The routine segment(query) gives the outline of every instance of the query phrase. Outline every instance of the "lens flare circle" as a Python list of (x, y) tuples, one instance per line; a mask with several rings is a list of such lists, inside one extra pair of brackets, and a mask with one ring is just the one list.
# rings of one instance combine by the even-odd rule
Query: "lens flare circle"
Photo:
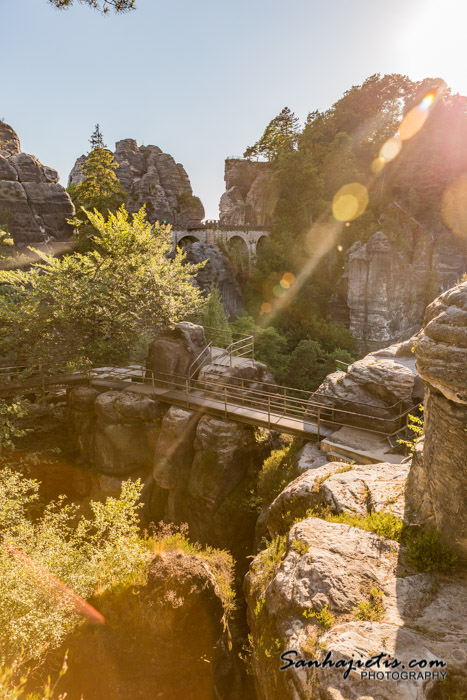
[(339, 221), (346, 222), (354, 220), (363, 214), (367, 207), (369, 202), (368, 190), (365, 186), (359, 183), (351, 183), (341, 187), (333, 198), (332, 211), (334, 218)]
[(457, 235), (467, 240), (467, 173), (464, 173), (449, 185), (445, 190), (442, 197), (441, 208), (442, 217), (446, 225)]
[(379, 152), (379, 157), (386, 163), (390, 162), (398, 156), (401, 150), (402, 146), (401, 140), (397, 138), (390, 138), (384, 143)]

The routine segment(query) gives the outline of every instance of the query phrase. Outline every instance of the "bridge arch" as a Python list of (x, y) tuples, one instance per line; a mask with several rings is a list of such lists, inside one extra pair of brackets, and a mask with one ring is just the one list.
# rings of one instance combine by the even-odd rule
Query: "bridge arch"
[(201, 241), (198, 237), (190, 233), (191, 234), (184, 235), (177, 240), (176, 245), (178, 247), (184, 248), (191, 245), (193, 243)]
[(244, 237), (237, 234), (233, 234), (228, 239), (227, 244), (230, 259), (235, 270), (240, 276), (246, 276), (248, 272), (250, 260), (250, 253), (248, 244), (245, 240)]
[(264, 251), (264, 250), (268, 244), (269, 237), (267, 235), (263, 234), (257, 239), (255, 247), (255, 254), (258, 255), (258, 252)]

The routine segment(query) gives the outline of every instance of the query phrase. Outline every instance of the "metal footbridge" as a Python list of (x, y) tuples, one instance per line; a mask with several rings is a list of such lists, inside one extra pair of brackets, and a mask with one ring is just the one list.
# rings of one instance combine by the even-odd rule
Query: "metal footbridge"
[(225, 372), (226, 366), (235, 366), (237, 357), (252, 355), (244, 341), (233, 341), (228, 352), (212, 346), (212, 342), (195, 361), (186, 376), (159, 372), (138, 365), (94, 367), (89, 365), (71, 365), (69, 361), (10, 367), (0, 367), (0, 398), (48, 392), (53, 388), (85, 384), (104, 389), (128, 390), (179, 407), (263, 428), (319, 441), (344, 426), (365, 426), (365, 430), (386, 437), (391, 446), (396, 446), (398, 437), (407, 431), (408, 414), (414, 411), (414, 405), (408, 408), (406, 403), (399, 402), (386, 408), (349, 402), (348, 407), (341, 401), (325, 395), (319, 395), (293, 388), (237, 377)]

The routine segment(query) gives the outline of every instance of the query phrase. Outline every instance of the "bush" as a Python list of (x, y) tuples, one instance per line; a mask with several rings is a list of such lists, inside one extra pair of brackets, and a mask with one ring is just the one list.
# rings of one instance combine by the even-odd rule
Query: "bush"
[(273, 450), (269, 456), (264, 462), (258, 477), (258, 484), (257, 488), (258, 494), (262, 501), (263, 506), (268, 505), (274, 500), (285, 487), (289, 483), (299, 475), (296, 464), (296, 454), (299, 446), (295, 443), (291, 443), (283, 449), (277, 450)]
[(28, 659), (40, 659), (47, 649), (58, 646), (70, 631), (76, 627), (86, 606), (83, 601), (98, 593), (134, 582), (143, 576), (145, 565), (149, 558), (148, 550), (138, 533), (137, 501), (141, 490), (141, 483), (128, 481), (123, 483), (120, 498), (107, 498), (106, 503), (91, 503), (92, 518), (77, 518), (77, 507), (65, 504), (63, 497), (56, 502), (48, 504), (37, 518), (31, 519), (32, 511), (38, 509), (38, 482), (24, 477), (5, 465), (0, 471), (0, 524), (4, 545), (0, 551), (0, 636), (1, 662), (9, 664), (20, 657)]
[(436, 571), (445, 572), (455, 567), (459, 559), (448, 543), (443, 540), (441, 533), (435, 530), (426, 529), (414, 534), (408, 534), (406, 539), (407, 541), (407, 555), (410, 564), (419, 571), (424, 572)]

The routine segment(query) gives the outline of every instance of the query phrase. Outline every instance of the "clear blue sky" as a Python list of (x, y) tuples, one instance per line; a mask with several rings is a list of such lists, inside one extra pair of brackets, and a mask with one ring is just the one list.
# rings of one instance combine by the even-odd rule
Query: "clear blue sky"
[(302, 120), (310, 110), (328, 108), (347, 89), (374, 73), (400, 72), (414, 79), (442, 76), (454, 90), (467, 94), (466, 45), (467, 9), (457, 0), (233, 0), (137, 0), (137, 10), (123, 16), (103, 16), (80, 4), (67, 11), (55, 11), (46, 0), (0, 0), (1, 116), (15, 128), (21, 139), (23, 150), (36, 155), (42, 162), (59, 170), (64, 185), (76, 157), (88, 149), (88, 139), (96, 122), (100, 123), (107, 145), (112, 146), (117, 139), (132, 137), (141, 143), (158, 145), (186, 167), (195, 193), (202, 198), (208, 218), (217, 217), (219, 198), (223, 190), (223, 165), (225, 156), (238, 155), (260, 136), (267, 122), (287, 104)]

